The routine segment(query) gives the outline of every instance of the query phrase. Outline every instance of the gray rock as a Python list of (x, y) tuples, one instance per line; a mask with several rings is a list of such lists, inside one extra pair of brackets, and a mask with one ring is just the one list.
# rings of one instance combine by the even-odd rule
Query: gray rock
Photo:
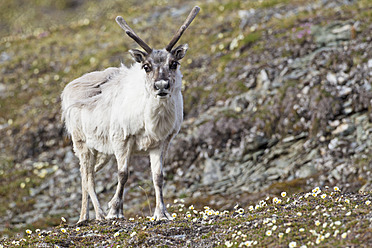
[(295, 176), (297, 178), (306, 178), (310, 177), (314, 175), (318, 172), (313, 163), (308, 163), (302, 166), (297, 170), (296, 169)]
[(0, 64), (7, 61), (11, 60), (11, 56), (6, 52), (5, 51), (1, 53), (0, 56)]
[(315, 25), (311, 27), (311, 32), (313, 35), (316, 42), (325, 45), (332, 45), (338, 42), (342, 41), (346, 41), (351, 39), (351, 30), (352, 26), (350, 23), (346, 22), (345, 23), (339, 22), (335, 22), (337, 23), (333, 23), (323, 26), (317, 26)]
[(207, 158), (205, 161), (204, 165), (204, 169), (202, 177), (202, 183), (205, 185), (209, 185), (221, 180), (222, 175), (221, 171), (223, 164), (219, 161), (214, 160), (210, 158)]
[(337, 127), (332, 133), (332, 134), (337, 135), (346, 136), (350, 134), (356, 130), (354, 129), (356, 129), (354, 125), (350, 123), (343, 123), (338, 126)]
[(336, 75), (330, 72), (328, 72), (326, 77), (327, 81), (334, 85), (338, 84), (337, 83), (337, 79)]

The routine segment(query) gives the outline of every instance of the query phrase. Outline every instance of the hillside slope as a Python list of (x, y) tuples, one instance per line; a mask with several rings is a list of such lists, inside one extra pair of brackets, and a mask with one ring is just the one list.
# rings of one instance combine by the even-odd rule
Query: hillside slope
[[(149, 1), (143, 2), (110, 0), (106, 2), (77, 0), (39, 1), (23, 1), (1, 2), (0, 93), (0, 232), (5, 235), (23, 234), (26, 228), (45, 228), (59, 224), (62, 215), (72, 223), (77, 220), (80, 206), (80, 179), (78, 161), (73, 154), (71, 144), (60, 120), (60, 93), (67, 83), (84, 73), (109, 67), (132, 63), (126, 51), (136, 46), (113, 21), (117, 15), (122, 15), (148, 43), (157, 48), (163, 47), (172, 36), (194, 4), (201, 6), (201, 11), (180, 42), (188, 43), (190, 48), (182, 64), (185, 110), (185, 120), (181, 132), (174, 141), (164, 168), (166, 173), (165, 192), (166, 201), (183, 198), (186, 204), (201, 208), (205, 205), (222, 210), (231, 210), (238, 203), (245, 208), (268, 196), (273, 197), (286, 190), (289, 194), (308, 191), (317, 186), (338, 186), (345, 192), (371, 192), (372, 146), (372, 7), (369, 0), (321, 0), (317, 1), (287, 0), (240, 1), (234, 0), (206, 1)], [(147, 157), (134, 159), (127, 189), (125, 211), (128, 218), (138, 215), (147, 216), (151, 210), (146, 197), (154, 206), (154, 196)], [(114, 160), (97, 175), (97, 191), (104, 205), (113, 194), (116, 181)]]

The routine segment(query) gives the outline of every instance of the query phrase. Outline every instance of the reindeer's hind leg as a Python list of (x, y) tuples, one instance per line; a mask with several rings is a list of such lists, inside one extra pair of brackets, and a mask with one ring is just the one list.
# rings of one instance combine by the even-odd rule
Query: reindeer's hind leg
[(79, 222), (81, 222), (89, 219), (89, 214), (88, 193), (92, 201), (95, 211), (96, 215), (96, 219), (101, 220), (103, 219), (105, 214), (101, 207), (96, 194), (95, 190), (94, 171), (97, 152), (87, 148), (84, 142), (80, 139), (75, 138), (73, 137), (74, 149), (78, 156), (80, 161), (80, 168), (82, 184), (82, 203), (80, 217)]
[(103, 168), (109, 161), (111, 159), (111, 155), (106, 154), (102, 153), (98, 153), (96, 159), (95, 172), (97, 172)]

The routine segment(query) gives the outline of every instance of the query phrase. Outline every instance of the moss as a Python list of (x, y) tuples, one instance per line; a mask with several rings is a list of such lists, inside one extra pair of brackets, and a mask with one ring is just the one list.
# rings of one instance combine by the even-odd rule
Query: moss
[(307, 179), (298, 178), (290, 181), (281, 182), (273, 183), (269, 188), (269, 192), (270, 192), (276, 195), (280, 195), (281, 191), (282, 193), (283, 191), (288, 193), (291, 194), (297, 193), (305, 190), (306, 181)]
[(264, 0), (263, 2), (262, 0), (260, 7), (263, 8), (269, 8), (279, 4), (285, 4), (289, 2), (289, 0)]
[(256, 32), (252, 32), (244, 36), (243, 40), (240, 42), (244, 45), (250, 45), (258, 41), (261, 37), (261, 32), (259, 31), (254, 31)]

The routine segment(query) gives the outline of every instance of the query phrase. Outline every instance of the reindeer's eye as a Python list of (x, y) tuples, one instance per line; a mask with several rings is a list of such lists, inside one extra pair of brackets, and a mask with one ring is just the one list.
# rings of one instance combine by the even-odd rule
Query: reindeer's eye
[(152, 69), (151, 69), (150, 65), (146, 64), (145, 63), (142, 67), (147, 73), (151, 72)]
[(179, 63), (180, 62), (174, 61), (172, 61), (169, 66), (169, 69), (174, 70), (176, 70)]

